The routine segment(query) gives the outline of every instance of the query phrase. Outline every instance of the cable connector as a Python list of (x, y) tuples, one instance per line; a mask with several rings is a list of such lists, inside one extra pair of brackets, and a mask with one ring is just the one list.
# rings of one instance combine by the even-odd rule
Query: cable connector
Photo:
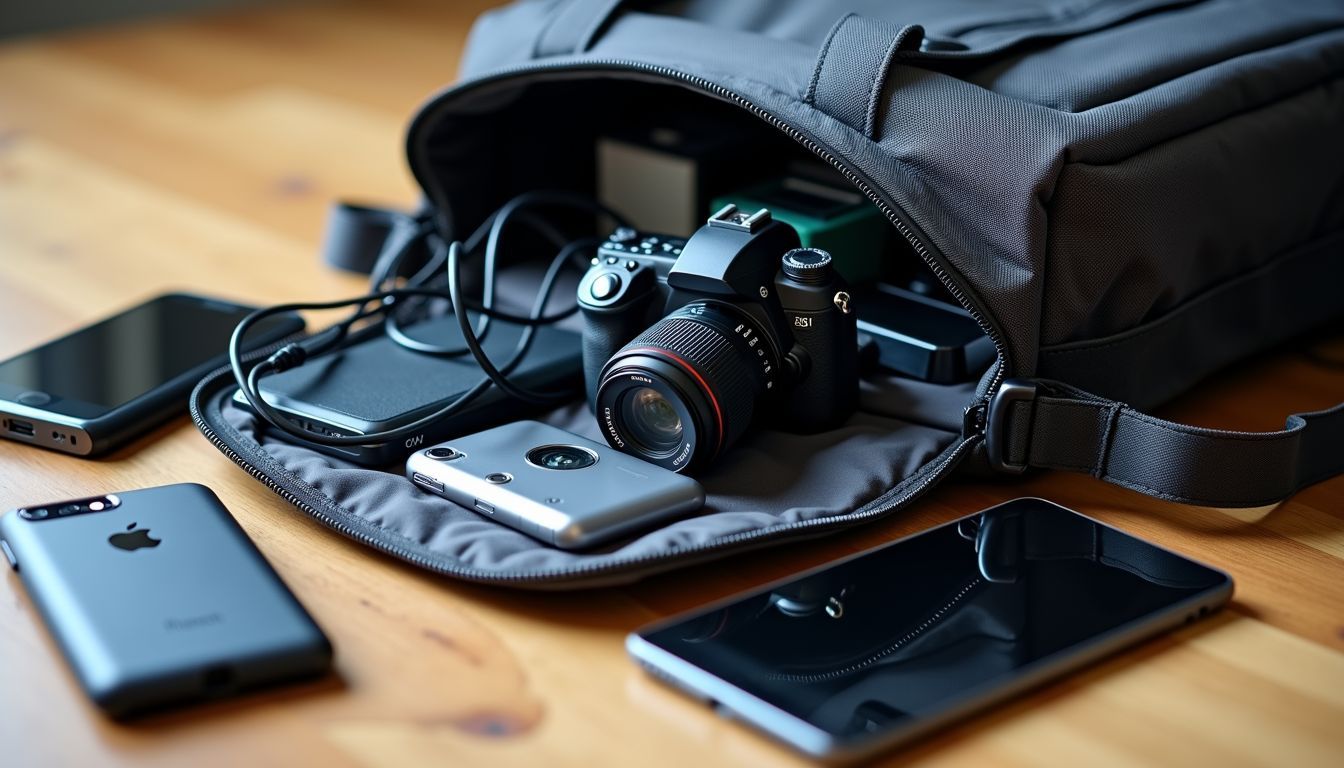
[(309, 351), (298, 343), (290, 343), (281, 348), (268, 357), (266, 362), (274, 372), (282, 372), (300, 366), (305, 362)]

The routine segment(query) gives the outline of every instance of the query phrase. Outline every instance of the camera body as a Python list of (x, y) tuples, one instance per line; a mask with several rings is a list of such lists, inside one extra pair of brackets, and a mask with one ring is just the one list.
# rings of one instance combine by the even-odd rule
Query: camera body
[(759, 414), (775, 427), (802, 434), (834, 428), (853, 412), (858, 398), (857, 329), (846, 285), (823, 250), (801, 248), (797, 232), (764, 209), (748, 215), (730, 204), (710, 218), (689, 240), (618, 230), (602, 246), (577, 291), (584, 322), (583, 358), (587, 390), (605, 438), (614, 447), (678, 472), (702, 465), (738, 438)]

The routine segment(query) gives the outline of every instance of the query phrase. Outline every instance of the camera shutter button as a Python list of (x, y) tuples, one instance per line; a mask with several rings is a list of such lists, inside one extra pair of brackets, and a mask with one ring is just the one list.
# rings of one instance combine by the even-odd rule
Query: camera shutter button
[(823, 283), (830, 279), (832, 271), (832, 257), (827, 251), (814, 248), (799, 248), (787, 252), (782, 258), (782, 268), (785, 275), (794, 280), (804, 283)]
[(593, 281), (590, 287), (590, 292), (593, 298), (597, 300), (605, 300), (610, 298), (617, 294), (621, 287), (621, 280), (619, 274), (612, 272), (606, 272), (596, 277)]

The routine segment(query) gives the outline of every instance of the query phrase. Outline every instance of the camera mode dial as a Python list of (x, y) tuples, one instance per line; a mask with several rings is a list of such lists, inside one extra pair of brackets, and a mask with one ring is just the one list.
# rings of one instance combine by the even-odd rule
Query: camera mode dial
[(782, 259), (782, 270), (787, 277), (800, 283), (815, 284), (827, 283), (832, 279), (833, 259), (827, 251), (814, 248), (798, 248), (785, 253)]

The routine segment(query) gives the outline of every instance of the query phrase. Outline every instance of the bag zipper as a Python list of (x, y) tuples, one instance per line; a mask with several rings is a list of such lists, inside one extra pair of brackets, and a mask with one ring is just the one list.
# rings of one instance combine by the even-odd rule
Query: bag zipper
[[(898, 205), (813, 137), (737, 92), (701, 77), (665, 67), (618, 59), (594, 59), (590, 60), (533, 63), (500, 69), (482, 77), (445, 89), (434, 96), (412, 121), (417, 124), (429, 109), (448, 98), (491, 83), (534, 72), (572, 72), (622, 70), (655, 74), (667, 79), (694, 86), (710, 95), (737, 105), (788, 136), (839, 172), (862, 192), (884, 215), (992, 341), (998, 359), (994, 375), (985, 392), (993, 393), (1005, 376), (1012, 360), (997, 327), (967, 295), (957, 277), (946, 267), (940, 254), (921, 240), (911, 229)], [(971, 408), (984, 408), (988, 406), (989, 394), (985, 394)]]
[[(712, 558), (720, 550), (787, 539), (852, 526), (911, 503), (954, 468), (984, 436), (980, 426), (962, 434), (962, 439), (931, 469), (927, 470), (913, 487), (898, 486), (848, 514), (793, 522), (765, 529), (729, 535), (701, 545), (636, 557), (541, 571), (499, 571), (444, 564), (398, 544), (393, 536), (373, 527), (364, 531), (318, 508), (325, 496), (296, 482), (281, 482), (256, 466), (244, 453), (264, 450), (248, 448), (220, 435), (202, 414), (202, 401), (224, 376), (231, 377), (231, 369), (223, 368), (206, 377), (194, 390), (189, 408), (194, 424), (214, 446), (255, 479), (311, 517), (350, 538), (429, 570), (465, 580), (495, 584), (576, 586), (575, 582), (622, 581), (621, 576), (653, 572), (649, 566), (668, 564), (688, 565)], [(431, 103), (484, 84), (531, 72), (619, 69), (648, 73), (693, 86), (715, 97), (738, 105), (800, 144), (846, 177), (878, 208), (994, 343), (998, 359), (994, 375), (985, 392), (993, 392), (1002, 380), (1010, 357), (995, 324), (970, 300), (955, 276), (945, 267), (940, 256), (912, 231), (899, 214), (899, 207), (812, 137), (741, 95), (708, 80), (665, 67), (620, 60), (601, 60), (576, 63), (543, 63), (500, 70), (488, 76), (441, 92)], [(989, 401), (987, 394), (969, 407), (967, 413), (983, 411)]]
[(539, 571), (500, 571), (452, 565), (425, 556), (397, 543), (397, 537), (370, 526), (366, 531), (320, 508), (331, 503), (330, 499), (303, 483), (283, 477), (278, 479), (259, 467), (247, 454), (266, 454), (260, 447), (253, 448), (217, 431), (203, 412), (217, 400), (221, 382), (232, 379), (232, 370), (226, 367), (212, 373), (197, 386), (190, 401), (190, 414), (194, 424), (212, 445), (256, 480), (309, 516), (350, 538), (429, 570), (469, 581), (498, 584), (566, 584), (582, 581), (621, 581), (620, 576), (642, 572), (649, 565), (674, 562), (682, 566), (710, 558), (719, 550), (755, 542), (763, 545), (771, 540), (850, 526), (880, 515), (901, 504), (914, 500), (960, 460), (976, 440), (963, 440), (934, 468), (926, 472), (917, 484), (895, 500), (890, 499), (901, 486), (846, 515), (794, 522), (772, 528), (729, 535), (701, 545), (636, 557)]

